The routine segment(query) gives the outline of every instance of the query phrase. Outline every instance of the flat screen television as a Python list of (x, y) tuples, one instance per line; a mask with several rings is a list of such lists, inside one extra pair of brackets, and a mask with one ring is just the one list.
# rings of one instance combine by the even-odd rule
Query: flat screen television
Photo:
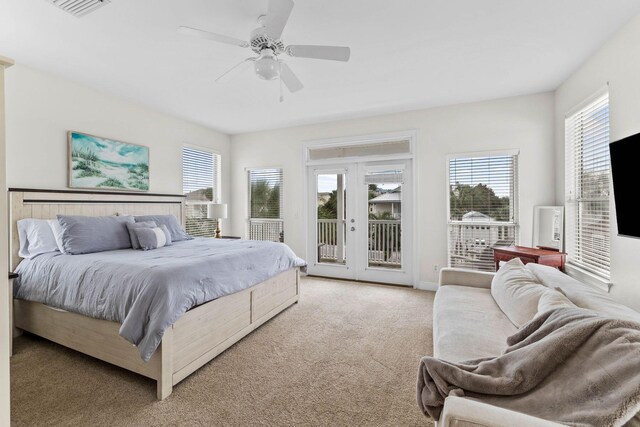
[(610, 151), (611, 169), (615, 203), (618, 229), (618, 234), (624, 236), (640, 238), (640, 220), (638, 207), (639, 197), (638, 186), (640, 166), (640, 133), (609, 144)]

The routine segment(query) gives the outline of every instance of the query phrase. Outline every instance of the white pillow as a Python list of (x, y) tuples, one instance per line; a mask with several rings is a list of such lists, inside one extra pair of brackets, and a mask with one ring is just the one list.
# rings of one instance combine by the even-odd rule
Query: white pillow
[(492, 281), (491, 288), (491, 293), (498, 306), (515, 326), (519, 328), (534, 318), (538, 312), (538, 303), (542, 295), (548, 288), (538, 282), (537, 278), (527, 269), (519, 258), (514, 258), (502, 266), (498, 271)]
[(57, 219), (48, 220), (49, 225), (52, 231), (59, 251), (64, 254), (65, 253), (63, 246), (63, 239), (62, 241), (63, 231), (64, 231), (61, 225)]
[(562, 307), (577, 307), (574, 303), (565, 296), (562, 292), (557, 289), (550, 289), (548, 288), (542, 295), (539, 300), (538, 305), (538, 315), (550, 310)]
[(50, 221), (37, 219), (22, 219), (17, 222), (20, 244), (19, 257), (30, 259), (38, 255), (51, 252), (58, 251), (58, 246), (49, 222)]

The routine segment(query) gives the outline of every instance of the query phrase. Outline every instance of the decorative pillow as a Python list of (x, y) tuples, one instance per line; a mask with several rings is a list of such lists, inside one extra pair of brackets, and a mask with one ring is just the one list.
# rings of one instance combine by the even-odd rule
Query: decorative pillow
[(136, 222), (134, 223), (127, 223), (126, 225), (130, 238), (133, 249), (141, 249), (139, 241), (135, 232), (135, 229), (144, 228), (156, 228), (157, 224), (154, 222)]
[(494, 277), (491, 286), (491, 293), (497, 304), (513, 324), (519, 328), (534, 318), (538, 311), (538, 303), (541, 296), (548, 288), (539, 283), (536, 278), (531, 272), (527, 270), (522, 262), (518, 257), (509, 261), (500, 268)]
[(19, 253), (19, 257), (30, 259), (36, 256), (44, 253), (55, 252), (58, 248), (52, 229), (50, 228), (48, 220), (34, 219), (21, 219), (17, 223), (20, 244)]
[(577, 307), (574, 303), (569, 300), (558, 288), (552, 289), (547, 288), (540, 298), (538, 304), (538, 315), (550, 310), (563, 307)]
[(128, 231), (126, 227), (126, 223), (133, 223), (135, 219), (131, 216), (104, 216), (100, 217), (82, 216), (76, 216), (56, 215), (63, 231), (62, 236), (62, 243), (65, 253), (75, 255), (122, 249), (131, 248), (131, 241)]
[(152, 250), (171, 245), (172, 244), (171, 235), (168, 228), (163, 224), (158, 227), (152, 228), (142, 227), (144, 228), (134, 228), (133, 230), (139, 242), (140, 249), (145, 250)]
[(171, 234), (172, 242), (176, 242), (186, 240), (190, 240), (194, 237), (189, 236), (183, 228), (177, 218), (173, 215), (146, 215), (144, 216), (135, 216), (135, 222), (155, 222), (158, 226), (165, 225)]

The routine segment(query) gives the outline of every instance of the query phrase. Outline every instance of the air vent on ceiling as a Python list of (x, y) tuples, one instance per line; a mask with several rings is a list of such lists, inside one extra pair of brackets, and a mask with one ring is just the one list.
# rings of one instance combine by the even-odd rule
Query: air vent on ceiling
[(64, 11), (73, 15), (73, 16), (80, 17), (84, 16), (92, 12), (109, 3), (110, 3), (110, 0), (48, 0), (53, 4)]

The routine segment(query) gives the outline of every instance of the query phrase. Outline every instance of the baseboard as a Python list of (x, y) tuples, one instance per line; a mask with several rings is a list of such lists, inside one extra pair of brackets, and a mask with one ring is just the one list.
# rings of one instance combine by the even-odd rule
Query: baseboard
[(437, 291), (438, 287), (439, 287), (437, 283), (434, 282), (420, 281), (416, 284), (415, 289), (416, 289), (428, 291)]

